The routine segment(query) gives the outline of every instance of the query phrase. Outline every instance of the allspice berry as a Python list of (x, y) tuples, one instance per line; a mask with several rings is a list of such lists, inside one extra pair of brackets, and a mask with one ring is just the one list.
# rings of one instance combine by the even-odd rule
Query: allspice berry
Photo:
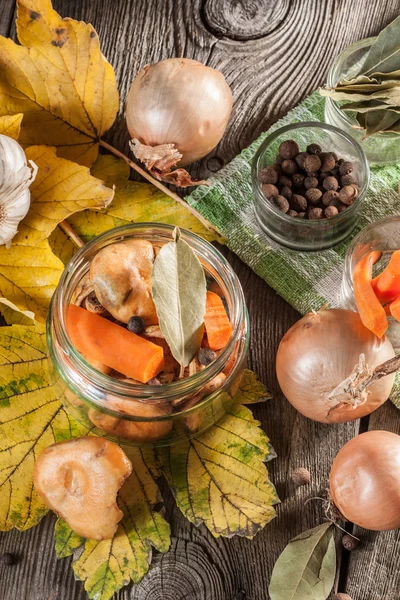
[(326, 191), (332, 190), (336, 191), (339, 187), (339, 183), (337, 179), (333, 176), (329, 176), (324, 179), (322, 186)]
[(283, 142), (282, 142), (279, 147), (279, 154), (285, 159), (293, 159), (299, 152), (299, 147), (296, 141), (292, 140), (287, 140)]
[(289, 216), (296, 217), (298, 216), (298, 212), (294, 210), (289, 210), (286, 214)]
[(340, 179), (340, 184), (342, 187), (353, 184), (357, 185), (358, 183), (357, 179), (350, 173), (349, 174), (343, 175)]
[(289, 212), (289, 202), (286, 198), (281, 195), (275, 195), (277, 196), (273, 196), (271, 200), (272, 200), (273, 204), (281, 211), (285, 213)]
[(330, 191), (325, 192), (322, 197), (322, 203), (326, 206), (334, 205), (341, 200), (339, 198), (339, 193), (333, 190), (328, 190)]
[(308, 155), (307, 152), (300, 152), (295, 158), (295, 160), (298, 166), (302, 169), (304, 169), (304, 167), (305, 159), (306, 159)]
[(308, 216), (309, 220), (318, 220), (324, 218), (323, 210), (321, 208), (317, 207), (313, 208), (311, 208), (308, 213)]
[(299, 173), (295, 173), (292, 178), (293, 186), (294, 187), (298, 189), (302, 187), (305, 177), (303, 174)]
[(340, 189), (339, 194), (339, 198), (342, 203), (348, 206), (352, 204), (357, 197), (358, 195), (358, 187), (354, 185), (348, 185)]
[(319, 157), (321, 161), (321, 170), (324, 172), (330, 171), (335, 168), (336, 162), (336, 161), (333, 155), (334, 154), (327, 152), (329, 153), (320, 153)]
[(305, 468), (299, 467), (301, 468), (298, 468), (292, 473), (291, 478), (293, 482), (294, 482), (296, 486), (301, 486), (309, 484), (311, 480), (311, 476), (309, 471)]
[(319, 155), (322, 151), (322, 147), (317, 144), (313, 143), (309, 145), (308, 144), (306, 151), (307, 149), (307, 153), (315, 155)]
[(331, 218), (339, 214), (339, 212), (337, 208), (333, 205), (331, 205), (324, 209), (324, 213), (327, 218)]
[(348, 161), (344, 161), (340, 164), (339, 168), (339, 172), (341, 175), (345, 175), (350, 173), (354, 170), (354, 166), (352, 162)]
[(320, 158), (316, 155), (310, 155), (306, 158), (305, 163), (305, 170), (309, 173), (315, 173), (319, 170), (321, 166), (321, 162)]
[(263, 184), (262, 186), (262, 190), (265, 196), (269, 199), (279, 194), (279, 190), (278, 189), (275, 185), (271, 184)]
[(285, 175), (280, 175), (278, 181), (278, 185), (282, 186), (292, 187), (292, 179), (289, 177)]
[(299, 212), (297, 216), (299, 218), (305, 219), (304, 218), (306, 217), (306, 213), (304, 212)]
[(308, 202), (313, 206), (315, 206), (319, 204), (321, 200), (322, 196), (322, 191), (316, 188), (311, 188), (306, 191), (305, 196)]
[(0, 563), (10, 566), (15, 563), (15, 558), (13, 554), (9, 553), (5, 553), (1, 555), (0, 556)]
[(297, 165), (295, 161), (291, 159), (285, 159), (282, 164), (282, 169), (283, 173), (291, 175), (295, 174), (297, 171)]
[(344, 548), (348, 551), (352, 551), (356, 549), (359, 545), (360, 544), (359, 540), (352, 536), (348, 534), (344, 534), (342, 538), (342, 544)]
[(317, 188), (318, 184), (318, 180), (317, 178), (312, 176), (309, 176), (305, 178), (304, 183), (304, 187), (307, 189), (313, 188)]
[(297, 211), (298, 212), (304, 212), (307, 208), (307, 202), (306, 198), (300, 195), (296, 194), (294, 194), (291, 199), (290, 202), (291, 208)]
[(352, 600), (352, 599), (348, 594), (344, 593), (338, 593), (334, 595), (333, 600)]
[(276, 170), (272, 167), (270, 166), (261, 170), (259, 174), (259, 178), (262, 183), (273, 184), (277, 183), (278, 179), (278, 174)]
[(280, 191), (280, 194), (286, 198), (286, 199), (291, 200), (293, 193), (290, 187), (286, 186), (283, 186)]

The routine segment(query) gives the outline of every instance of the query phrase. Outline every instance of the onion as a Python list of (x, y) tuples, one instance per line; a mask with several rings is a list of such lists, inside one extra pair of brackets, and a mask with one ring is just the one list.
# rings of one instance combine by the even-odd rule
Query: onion
[(129, 91), (126, 108), (126, 117), (129, 133), (133, 139), (131, 145), (134, 153), (156, 177), (183, 186), (193, 184), (187, 172), (182, 169), (170, 172), (175, 165), (183, 166), (200, 159), (210, 152), (220, 141), (226, 128), (232, 108), (232, 93), (224, 77), (220, 72), (197, 61), (183, 58), (172, 58), (146, 67), (138, 74)]
[(363, 325), (358, 313), (341, 309), (332, 309), (308, 314), (294, 325), (283, 337), (278, 350), (276, 364), (278, 381), (285, 396), (298, 411), (310, 419), (326, 423), (350, 421), (369, 414), (381, 405), (389, 397), (395, 378), (395, 374), (388, 375), (368, 387), (362, 386), (369, 381), (375, 367), (394, 357), (394, 350), (389, 340), (385, 338), (379, 339)]
[(338, 453), (333, 463), (330, 474), (330, 492), (333, 502), (345, 518), (359, 526), (372, 530), (386, 530), (400, 528), (400, 436), (386, 431), (369, 431), (358, 436), (349, 441)]

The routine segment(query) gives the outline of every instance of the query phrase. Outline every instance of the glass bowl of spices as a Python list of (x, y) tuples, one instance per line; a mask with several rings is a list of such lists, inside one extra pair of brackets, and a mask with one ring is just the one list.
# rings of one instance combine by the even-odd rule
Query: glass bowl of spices
[[(392, 216), (367, 226), (356, 236), (349, 246), (346, 254), (340, 294), (341, 306), (351, 310), (357, 311), (357, 307), (354, 290), (354, 276), (357, 265), (372, 253), (377, 253), (374, 261), (372, 275), (374, 279), (374, 290), (387, 313), (388, 330), (386, 334), (396, 350), (400, 350), (400, 322), (390, 315), (390, 306), (400, 292), (400, 216)], [(383, 278), (385, 286), (377, 284), (379, 275), (385, 271), (388, 276)], [(368, 302), (372, 306), (373, 302)]]
[(316, 251), (332, 247), (348, 237), (357, 224), (369, 183), (370, 173), (366, 157), (361, 147), (350, 135), (334, 126), (317, 122), (306, 122), (288, 125), (271, 133), (257, 151), (252, 163), (252, 179), (255, 213), (261, 228), (272, 240), (292, 249), (306, 251)]
[(190, 438), (209, 428), (230, 409), (244, 370), (249, 342), (249, 321), (242, 289), (237, 277), (228, 262), (216, 248), (196, 234), (181, 229), (179, 237), (192, 251), (191, 268), (199, 269), (204, 280), (204, 294), (207, 298), (198, 351), (185, 369), (177, 362), (160, 327), (154, 299), (154, 265), (165, 247), (173, 240), (173, 226), (155, 223), (144, 223), (119, 227), (96, 237), (75, 254), (66, 267), (52, 300), (47, 323), (47, 335), (51, 381), (57, 396), (76, 420), (97, 434), (137, 446), (168, 446)]
[[(325, 104), (325, 122), (340, 128), (360, 143), (370, 164), (390, 164), (400, 161), (400, 138), (399, 134), (387, 132), (377, 133), (365, 138), (365, 130), (361, 129), (354, 112), (341, 110), (341, 106), (347, 101), (338, 102), (327, 96)], [(364, 39), (353, 44), (346, 48), (338, 57), (328, 73), (327, 88), (334, 88), (339, 81), (350, 79), (356, 76), (372, 44), (378, 38), (374, 37)]]

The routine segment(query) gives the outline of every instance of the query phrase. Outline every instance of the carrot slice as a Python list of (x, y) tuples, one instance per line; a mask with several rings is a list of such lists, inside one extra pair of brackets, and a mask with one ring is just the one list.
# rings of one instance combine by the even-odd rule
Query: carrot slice
[(219, 350), (225, 347), (229, 341), (232, 335), (232, 328), (222, 300), (220, 296), (214, 292), (208, 291), (206, 301), (205, 327), (209, 346), (211, 350)]
[(380, 338), (384, 335), (388, 327), (388, 323), (386, 314), (375, 293), (372, 284), (372, 265), (376, 263), (381, 257), (381, 253), (376, 251), (368, 254), (358, 262), (354, 270), (353, 283), (354, 281), (354, 292), (357, 308), (363, 323), (367, 328)]
[(387, 313), (391, 315), (393, 317), (398, 321), (400, 321), (400, 296), (399, 296), (386, 307)]
[(373, 287), (376, 294), (381, 303), (386, 303), (391, 301), (400, 296), (400, 250), (398, 250), (393, 253), (387, 266), (381, 274), (373, 280)]
[(67, 330), (72, 342), (79, 352), (114, 369), (128, 377), (145, 383), (158, 374), (163, 369), (164, 357), (163, 349), (159, 346), (98, 315), (90, 312), (78, 306), (71, 304), (67, 310)]

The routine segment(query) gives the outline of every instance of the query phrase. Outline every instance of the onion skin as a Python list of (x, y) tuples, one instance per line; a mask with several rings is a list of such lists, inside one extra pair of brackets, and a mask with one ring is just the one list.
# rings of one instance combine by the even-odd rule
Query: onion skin
[(229, 119), (233, 103), (231, 91), (222, 73), (197, 61), (184, 58), (173, 58), (145, 67), (137, 76), (132, 84), (127, 98), (126, 113), (127, 127), (132, 138), (137, 138), (143, 145), (156, 146), (163, 144), (173, 144), (182, 155), (179, 166), (184, 166), (202, 158), (212, 150), (222, 138)]
[(395, 380), (394, 374), (385, 377), (368, 388), (370, 392), (365, 403), (355, 407), (345, 403), (338, 403), (337, 399), (327, 397), (331, 392), (352, 373), (354, 367), (359, 361), (360, 354), (364, 353), (368, 364), (375, 367), (394, 357), (395, 353), (389, 340), (385, 338), (379, 339), (363, 325), (357, 312), (341, 309), (332, 309), (308, 314), (295, 324), (283, 337), (278, 350), (276, 363), (277, 377), (282, 391), (291, 404), (303, 415), (313, 420), (325, 423), (337, 423), (351, 421), (371, 413), (388, 399)]
[(333, 502), (346, 519), (363, 528), (377, 531), (395, 529), (400, 528), (400, 436), (386, 431), (369, 431), (350, 440), (338, 453), (332, 465), (330, 476), (330, 492)]

